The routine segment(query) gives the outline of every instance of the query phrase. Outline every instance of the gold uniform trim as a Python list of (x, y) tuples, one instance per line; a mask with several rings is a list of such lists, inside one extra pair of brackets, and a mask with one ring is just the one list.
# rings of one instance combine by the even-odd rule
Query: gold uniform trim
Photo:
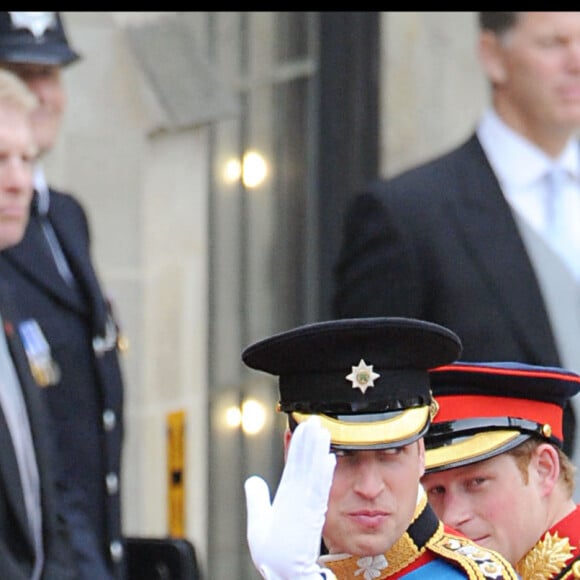
[[(339, 578), (367, 578), (385, 579), (404, 569), (419, 558), (427, 549), (426, 545), (419, 548), (409, 533), (406, 531), (385, 554), (372, 557), (364, 557), (348, 555), (335, 556), (331, 555), (321, 556), (321, 562)], [(415, 509), (414, 515), (411, 524), (423, 514), (427, 503), (426, 494), (423, 493)], [(443, 524), (439, 522), (433, 532), (430, 542), (443, 536)]]
[(429, 544), (431, 550), (448, 560), (454, 560), (460, 564), (470, 579), (488, 579), (521, 580), (516, 571), (504, 557), (497, 552), (483, 548), (466, 538), (449, 533), (444, 533), (440, 538)]
[(490, 452), (500, 449), (521, 434), (516, 431), (507, 431), (498, 431), (479, 433), (461, 441), (433, 449), (426, 450), (425, 456), (426, 470), (457, 463), (464, 460), (477, 458)]
[[(439, 521), (432, 530), (429, 530), (430, 536), (425, 545), (419, 547), (407, 530), (385, 554), (372, 557), (364, 557), (344, 555), (333, 556), (329, 555), (321, 557), (321, 561), (326, 568), (330, 569), (337, 578), (371, 578), (379, 580), (394, 577), (418, 559), (429, 549), (444, 560), (457, 562), (469, 580), (520, 580), (515, 571), (503, 556), (496, 552), (482, 548), (467, 538), (445, 532), (443, 524)], [(412, 522), (416, 521), (424, 512), (427, 501), (424, 493), (417, 505)]]
[[(539, 541), (536, 544), (516, 566), (517, 570), (523, 578), (550, 578), (554, 577), (564, 569), (568, 560), (572, 557), (574, 548), (571, 546), (567, 537), (560, 538), (557, 532), (552, 536), (548, 531), (543, 538)], [(576, 574), (575, 564), (571, 573)], [(574, 575), (569, 577), (577, 578), (579, 576)]]
[[(322, 425), (330, 432), (332, 445), (377, 445), (383, 443), (393, 443), (406, 440), (415, 435), (419, 435), (429, 421), (429, 406), (424, 406), (405, 410), (390, 418), (381, 421), (365, 422), (353, 422), (343, 421), (324, 415), (319, 415)], [(292, 416), (299, 423), (307, 420), (311, 415), (293, 411)]]

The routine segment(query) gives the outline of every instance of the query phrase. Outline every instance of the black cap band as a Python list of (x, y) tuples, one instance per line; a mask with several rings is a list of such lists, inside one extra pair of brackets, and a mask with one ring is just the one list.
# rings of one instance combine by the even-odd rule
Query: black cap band
[[(400, 410), (411, 407), (430, 405), (429, 377), (424, 370), (414, 369), (398, 370), (375, 368), (380, 377), (381, 388), (370, 387), (364, 392), (353, 387), (346, 377), (350, 368), (346, 367), (342, 372), (309, 373), (306, 377), (302, 373), (282, 375), (279, 379), (279, 386), (281, 398), (280, 409), (286, 412), (298, 411), (306, 413), (322, 413), (330, 415), (356, 413), (377, 413)], [(311, 393), (316, 393), (315, 399)]]

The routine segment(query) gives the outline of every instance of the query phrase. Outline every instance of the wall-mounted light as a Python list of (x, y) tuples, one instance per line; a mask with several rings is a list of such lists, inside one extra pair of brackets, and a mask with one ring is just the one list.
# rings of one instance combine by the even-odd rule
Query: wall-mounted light
[(245, 152), (241, 161), (238, 159), (233, 158), (227, 161), (224, 167), (224, 180), (228, 183), (234, 183), (241, 180), (244, 186), (249, 189), (253, 189), (258, 187), (263, 184), (268, 175), (268, 165), (263, 155), (255, 150)]
[(225, 418), (227, 426), (231, 428), (241, 428), (246, 435), (255, 435), (262, 431), (266, 422), (266, 411), (264, 405), (258, 401), (253, 399), (248, 399), (242, 403), (241, 407), (233, 406), (226, 409)]
[(241, 162), (237, 159), (232, 158), (226, 162), (224, 170), (224, 178), (227, 183), (234, 183), (240, 180), (242, 169)]
[(248, 151), (243, 155), (242, 170), (242, 181), (245, 187), (250, 188), (256, 188), (263, 184), (268, 174), (268, 168), (264, 157), (259, 153), (255, 151)]
[(225, 421), (227, 426), (233, 429), (237, 428), (241, 425), (242, 421), (242, 413), (240, 408), (236, 406), (233, 406), (226, 409), (225, 414)]

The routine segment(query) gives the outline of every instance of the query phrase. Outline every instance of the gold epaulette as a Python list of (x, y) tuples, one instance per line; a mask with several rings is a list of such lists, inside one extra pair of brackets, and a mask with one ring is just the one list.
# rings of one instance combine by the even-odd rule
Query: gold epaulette
[(516, 567), (523, 579), (541, 577), (560, 579), (565, 579), (580, 578), (580, 563), (573, 560), (568, 565), (567, 563), (573, 555), (575, 548), (570, 545), (569, 538), (565, 537), (560, 537), (557, 531), (553, 535), (548, 531), (525, 556), (517, 565)]
[(429, 549), (446, 559), (456, 561), (467, 572), (469, 579), (510, 580), (519, 580), (518, 574), (505, 558), (495, 551), (486, 549), (466, 538), (445, 532), (432, 542), (427, 545)]

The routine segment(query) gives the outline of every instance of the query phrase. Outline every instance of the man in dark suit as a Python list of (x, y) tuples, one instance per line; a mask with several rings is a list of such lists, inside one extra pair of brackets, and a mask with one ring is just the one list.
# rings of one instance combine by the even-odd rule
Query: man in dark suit
[[(480, 13), (480, 57), (491, 87), (492, 103), (472, 136), (455, 150), (388, 180), (376, 182), (354, 200), (346, 215), (344, 237), (336, 270), (335, 317), (386, 315), (412, 316), (436, 322), (454, 330), (464, 342), (463, 360), (479, 361), (508, 360), (580, 370), (579, 253), (568, 255), (565, 249), (578, 242), (579, 227), (559, 226), (554, 230), (572, 236), (562, 245), (551, 232), (549, 177), (555, 168), (563, 173), (562, 191), (570, 215), (580, 208), (580, 150), (575, 134), (580, 126), (580, 13)], [(573, 412), (567, 408), (565, 448), (579, 466)]]
[[(83, 208), (73, 196), (54, 190), (47, 185), (41, 166), (36, 165), (35, 191), (30, 221), (22, 242), (0, 255), (0, 276), (10, 283), (19, 299), (22, 313), (37, 322), (48, 343), (55, 365), (37, 371), (35, 376), (50, 411), (51, 428), (56, 438), (59, 479), (78, 564), (84, 580), (118, 579), (124, 577), (124, 552), (121, 532), (120, 477), (121, 468), (123, 383), (118, 353), (119, 341), (118, 330), (109, 301), (102, 289), (92, 263), (88, 220)], [(32, 121), (41, 156), (52, 148), (56, 140), (66, 100), (60, 70), (80, 57), (68, 43), (60, 14), (52, 12), (1, 12), (0, 17), (0, 66), (16, 73), (38, 97), (39, 107)]]
[[(40, 391), (31, 374), (32, 361), (28, 359), (20, 333), (36, 342), (35, 357), (38, 369), (50, 369), (50, 352), (43, 347), (43, 334), (36, 329), (33, 319), (23, 320), (15, 309), (12, 288), (0, 277), (0, 578), (11, 580), (74, 580), (77, 574), (66, 523), (60, 513), (52, 461), (51, 439), (46, 422), (46, 412)], [(30, 118), (36, 106), (36, 98), (16, 76), (0, 70), (0, 249), (8, 248), (21, 240), (27, 224), (32, 193), (32, 168), (36, 150)]]

